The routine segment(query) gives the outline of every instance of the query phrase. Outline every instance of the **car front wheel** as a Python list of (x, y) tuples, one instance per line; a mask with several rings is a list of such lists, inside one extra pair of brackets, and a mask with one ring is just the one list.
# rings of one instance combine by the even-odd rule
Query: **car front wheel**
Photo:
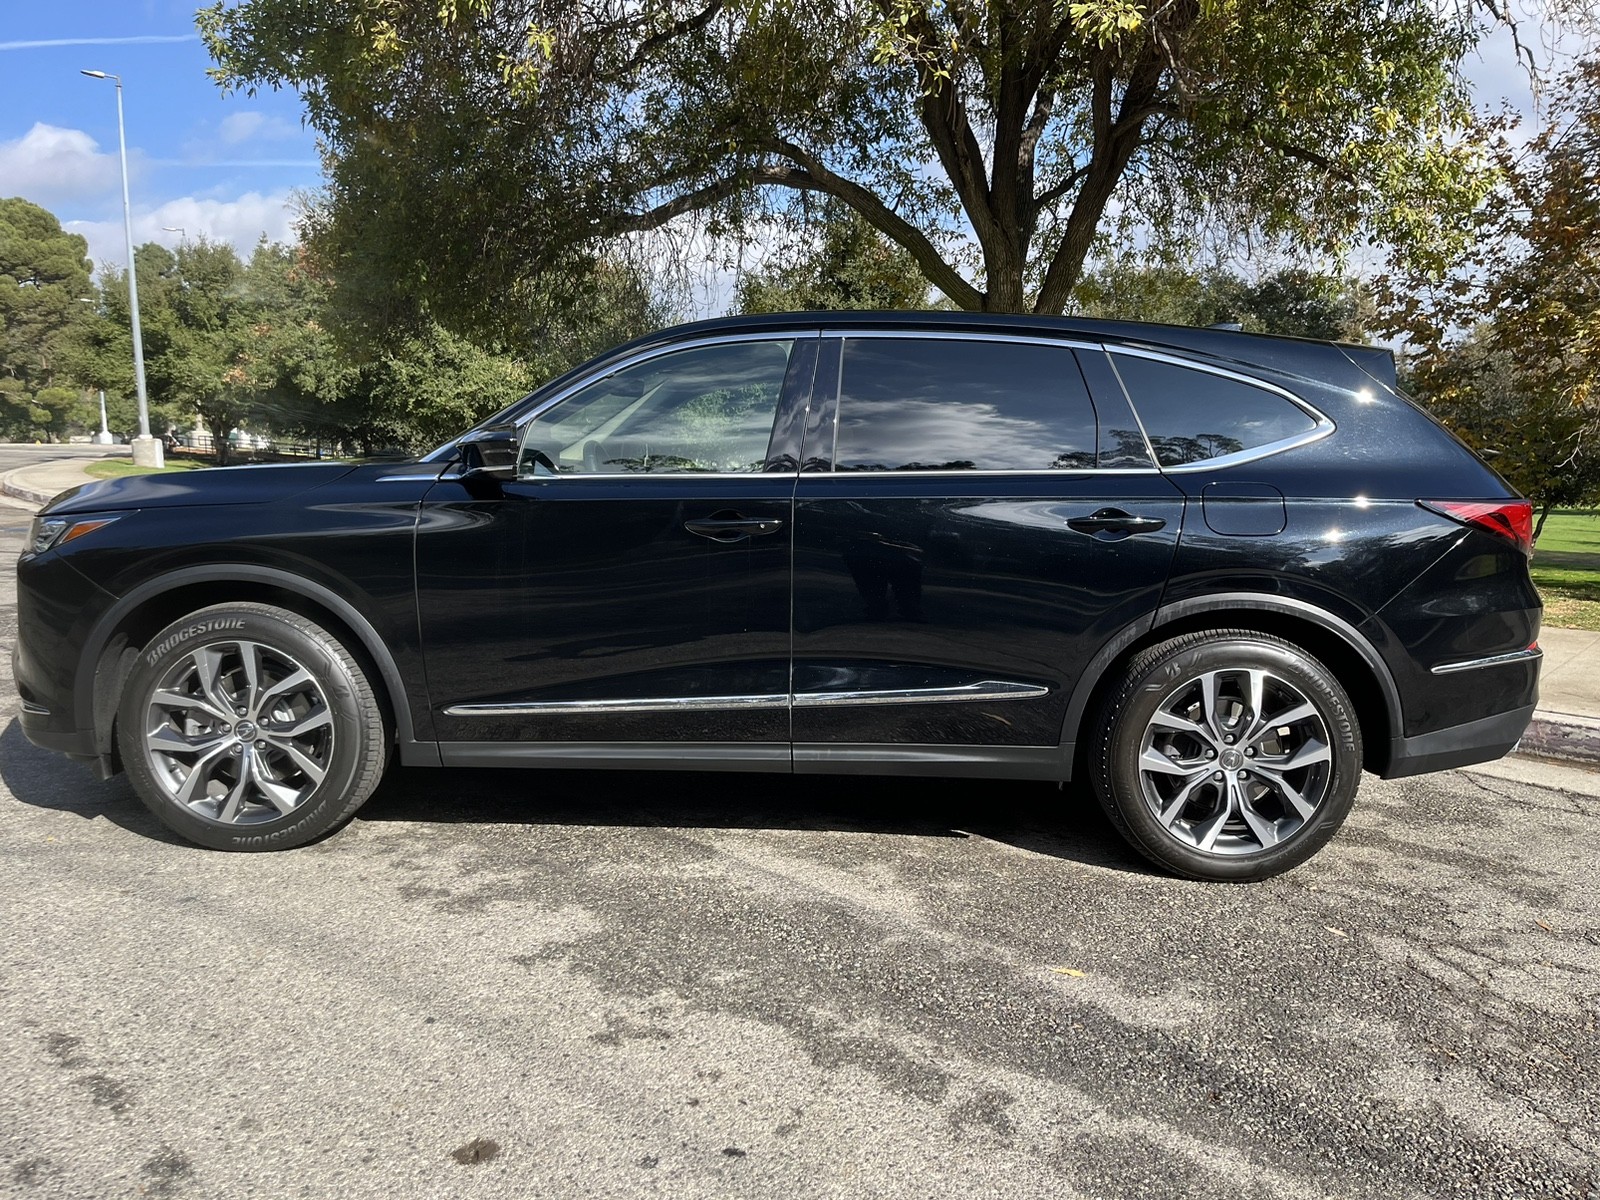
[(381, 776), (386, 756), (383, 716), (364, 669), (333, 635), (300, 614), (261, 603), (227, 603), (199, 610), (166, 627), (144, 648), (123, 693), (118, 715), (118, 743), (122, 761), (139, 796), (158, 818), (185, 838), (212, 849), (265, 850), (301, 845), (340, 825), (367, 799)]
[(1244, 630), (1216, 630), (1182, 636), (1143, 650), (1130, 661), (1124, 681), (1103, 704), (1089, 765), (1096, 794), (1115, 825), (1138, 851), (1166, 869), (1195, 879), (1251, 881), (1284, 872), (1314, 855), (1336, 832), (1353, 805), (1362, 763), (1360, 731), (1347, 695), (1333, 674), (1307, 652), (1280, 638)]

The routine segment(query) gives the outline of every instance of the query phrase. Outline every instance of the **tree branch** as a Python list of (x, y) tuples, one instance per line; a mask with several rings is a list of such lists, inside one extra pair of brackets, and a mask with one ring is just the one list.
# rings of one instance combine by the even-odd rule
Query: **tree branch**
[(982, 307), (983, 295), (951, 266), (923, 232), (890, 209), (878, 196), (866, 188), (833, 172), (801, 147), (781, 139), (770, 139), (769, 149), (796, 164), (797, 170), (785, 171), (778, 167), (766, 168), (768, 174), (757, 182), (773, 183), (801, 190), (819, 191), (841, 200), (860, 214), (868, 223), (911, 253), (931, 282), (962, 309), (975, 310)]

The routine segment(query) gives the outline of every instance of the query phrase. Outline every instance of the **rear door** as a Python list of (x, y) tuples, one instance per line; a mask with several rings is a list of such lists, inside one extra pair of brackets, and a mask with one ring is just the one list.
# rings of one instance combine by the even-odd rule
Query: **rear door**
[[(967, 747), (991, 772), (1060, 777), (1058, 752), (1068, 697), (1088, 659), (1119, 629), (1152, 615), (1160, 599), (1184, 515), (1183, 495), (1157, 470), (1140, 427), (1126, 404), (1097, 413), (1073, 346), (1052, 339), (864, 332), (825, 338), (795, 505), (794, 728), (796, 770), (826, 770), (885, 755), (889, 742), (907, 769), (941, 770)], [(1091, 370), (1109, 370), (1098, 347), (1080, 348)]]

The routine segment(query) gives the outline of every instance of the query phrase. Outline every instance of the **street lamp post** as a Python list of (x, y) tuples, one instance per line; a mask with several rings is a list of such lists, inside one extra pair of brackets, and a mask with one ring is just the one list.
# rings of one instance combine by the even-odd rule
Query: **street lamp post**
[(112, 79), (116, 88), (125, 231), (128, 265), (129, 298), (139, 424), (138, 436), (133, 441), (132, 454), (135, 465), (158, 468), (165, 464), (162, 443), (153, 438), (150, 431), (147, 393), (134, 256), (123, 109), (122, 84), (120, 76), (96, 70), (82, 70), (81, 74), (98, 79)]

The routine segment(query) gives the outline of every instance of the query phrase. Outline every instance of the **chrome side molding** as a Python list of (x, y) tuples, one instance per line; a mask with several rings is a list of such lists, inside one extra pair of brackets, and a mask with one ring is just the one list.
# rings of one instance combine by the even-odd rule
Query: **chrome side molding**
[(531, 715), (592, 715), (691, 711), (749, 710), (794, 707), (823, 707), (890, 704), (911, 704), (1034, 699), (1048, 694), (1048, 687), (1009, 681), (985, 680), (970, 684), (936, 688), (812, 692), (723, 696), (471, 704), (452, 705), (444, 710), (444, 715), (455, 717), (485, 717)]
[(1475, 659), (1436, 665), (1430, 669), (1432, 674), (1440, 675), (1542, 658), (1542, 650), (1535, 645), (1526, 649)]

